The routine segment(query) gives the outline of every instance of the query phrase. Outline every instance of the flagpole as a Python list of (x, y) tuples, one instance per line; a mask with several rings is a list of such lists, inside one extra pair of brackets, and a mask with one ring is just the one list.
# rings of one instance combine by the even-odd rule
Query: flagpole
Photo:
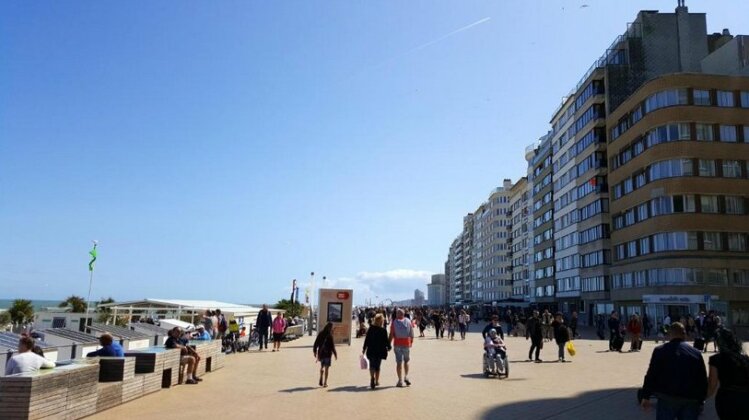
[(91, 295), (93, 280), (94, 264), (96, 260), (96, 248), (98, 244), (98, 240), (93, 240), (93, 249), (89, 253), (92, 257), (92, 259), (89, 263), (90, 278), (89, 281), (89, 288), (87, 297), (86, 316), (86, 320), (83, 325), (88, 325), (90, 309), (91, 307)]
[(89, 288), (88, 292), (87, 301), (86, 315), (88, 319), (88, 317), (91, 304), (91, 295), (93, 279), (93, 270), (90, 270), (90, 275)]

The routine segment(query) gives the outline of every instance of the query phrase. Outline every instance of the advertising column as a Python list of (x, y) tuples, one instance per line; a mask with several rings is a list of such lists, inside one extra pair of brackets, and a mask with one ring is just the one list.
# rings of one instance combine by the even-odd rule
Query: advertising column
[(333, 336), (335, 344), (351, 344), (352, 319), (353, 309), (353, 290), (349, 289), (319, 289), (318, 317), (318, 329), (320, 332), (327, 322), (333, 322)]

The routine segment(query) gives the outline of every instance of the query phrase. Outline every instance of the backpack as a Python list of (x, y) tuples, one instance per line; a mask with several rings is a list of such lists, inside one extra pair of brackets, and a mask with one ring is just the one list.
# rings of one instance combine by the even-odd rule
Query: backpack
[(225, 332), (227, 329), (227, 323), (225, 317), (222, 317), (219, 321), (219, 323), (218, 328), (220, 332)]

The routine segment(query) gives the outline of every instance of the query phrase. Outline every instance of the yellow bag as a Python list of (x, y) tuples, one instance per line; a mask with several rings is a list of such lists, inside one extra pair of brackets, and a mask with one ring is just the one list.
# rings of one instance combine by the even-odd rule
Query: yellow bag
[(568, 341), (566, 345), (566, 348), (570, 356), (575, 356), (576, 352), (576, 350), (572, 341)]

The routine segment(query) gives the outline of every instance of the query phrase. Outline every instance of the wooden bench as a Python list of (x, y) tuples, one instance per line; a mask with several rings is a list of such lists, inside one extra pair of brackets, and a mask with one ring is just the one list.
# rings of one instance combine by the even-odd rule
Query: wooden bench
[(150, 374), (148, 385), (155, 386), (153, 383), (155, 381), (154, 376), (160, 377), (160, 388), (168, 388), (177, 384), (179, 380), (180, 362), (180, 351), (176, 349), (167, 349), (163, 347), (150, 347), (148, 348), (125, 352), (125, 357), (131, 357), (135, 359), (135, 374)]
[(79, 418), (94, 414), (97, 408), (97, 386), (99, 374), (99, 364), (88, 361), (77, 361), (73, 364), (52, 369), (41, 370), (37, 372), (11, 375), (0, 378), (0, 418), (5, 420), (26, 419), (39, 419), (47, 417)]

